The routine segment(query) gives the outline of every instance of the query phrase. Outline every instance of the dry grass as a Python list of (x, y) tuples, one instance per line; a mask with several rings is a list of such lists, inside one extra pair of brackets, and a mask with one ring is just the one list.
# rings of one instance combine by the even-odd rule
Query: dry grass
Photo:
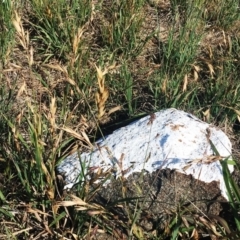
[[(119, 239), (129, 236), (133, 239), (168, 239), (185, 234), (174, 232), (174, 217), (170, 217), (162, 238), (155, 229), (151, 234), (143, 231), (139, 224), (140, 220), (133, 213), (131, 224), (122, 220), (120, 211), (113, 212), (91, 201), (99, 188), (92, 189), (82, 175), (82, 185), (78, 185), (78, 191), (70, 194), (62, 191), (61, 185), (62, 177), (55, 172), (55, 168), (59, 161), (77, 150), (81, 151), (92, 149), (92, 143), (101, 130), (112, 124), (122, 124), (126, 120), (167, 107), (176, 107), (193, 113), (207, 121), (223, 126), (229, 131), (234, 142), (234, 154), (239, 157), (239, 91), (240, 59), (239, 3), (235, 1), (145, 1), (141, 0), (119, 1), (62, 1), (39, 0), (14, 2), (1, 0), (0, 13), (0, 36), (1, 44), (0, 83), (1, 89), (0, 118), (0, 205), (0, 239), (101, 239), (100, 233), (107, 232)], [(225, 234), (218, 231), (209, 219), (193, 215), (194, 222), (186, 220), (180, 210), (180, 215), (193, 239), (201, 239), (199, 232), (211, 232), (212, 239), (218, 239)], [(118, 204), (117, 208), (124, 208), (132, 214), (126, 205)], [(237, 236), (232, 228), (232, 239)], [(111, 235), (102, 235), (103, 240)]]

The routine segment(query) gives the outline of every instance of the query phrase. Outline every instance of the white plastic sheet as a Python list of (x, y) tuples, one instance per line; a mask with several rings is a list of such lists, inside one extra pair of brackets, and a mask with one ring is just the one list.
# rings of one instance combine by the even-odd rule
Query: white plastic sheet
[[(227, 199), (227, 195), (222, 173), (220, 161), (230, 156), (232, 145), (225, 133), (216, 127), (202, 121), (190, 114), (176, 109), (166, 109), (148, 116), (136, 121), (125, 127), (119, 129), (97, 142), (95, 149), (91, 152), (81, 154), (79, 159), (79, 154), (76, 153), (63, 160), (58, 167), (58, 171), (64, 174), (66, 178), (66, 184), (65, 188), (71, 188), (77, 181), (79, 175), (82, 171), (80, 161), (84, 166), (85, 173), (90, 169), (97, 171), (100, 167), (104, 172), (112, 168), (116, 177), (121, 176), (127, 177), (134, 172), (141, 172), (143, 168), (149, 172), (164, 168), (175, 169), (186, 174), (192, 174), (193, 177), (207, 183), (214, 181), (218, 181), (223, 196)], [(210, 143), (212, 143), (220, 154), (220, 157), (216, 156)], [(233, 172), (233, 166), (229, 166), (230, 171)]]

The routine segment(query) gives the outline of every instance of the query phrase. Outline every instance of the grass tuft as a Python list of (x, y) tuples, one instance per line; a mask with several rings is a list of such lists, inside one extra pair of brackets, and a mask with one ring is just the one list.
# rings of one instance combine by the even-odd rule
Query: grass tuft
[(11, 49), (14, 44), (14, 40), (13, 42), (12, 40), (14, 36), (14, 30), (12, 22), (13, 8), (12, 4), (13, 5), (12, 1), (8, 0), (4, 1), (3, 0), (0, 6), (0, 53), (0, 60), (1, 58), (0, 66), (0, 70), (2, 69), (2, 65), (3, 67), (7, 62)]

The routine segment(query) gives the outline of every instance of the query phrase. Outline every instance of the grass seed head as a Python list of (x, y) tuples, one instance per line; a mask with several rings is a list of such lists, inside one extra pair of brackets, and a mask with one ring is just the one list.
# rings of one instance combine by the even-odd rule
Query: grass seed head
[(108, 72), (108, 70), (106, 67), (103, 72), (100, 67), (99, 69), (96, 65), (95, 65), (97, 72), (97, 76), (98, 84), (99, 88), (96, 94), (96, 103), (98, 110), (98, 119), (99, 119), (104, 116), (105, 112), (105, 104), (109, 96), (109, 92), (107, 88), (105, 88), (105, 76)]
[(12, 22), (17, 32), (19, 40), (20, 43), (25, 50), (28, 50), (29, 40), (29, 36), (28, 32), (25, 32), (22, 24), (21, 18), (15, 10), (15, 19), (12, 20)]
[(184, 78), (184, 79), (183, 83), (184, 81), (183, 85), (183, 92), (186, 92), (187, 90), (188, 81), (188, 77), (186, 73), (185, 75)]

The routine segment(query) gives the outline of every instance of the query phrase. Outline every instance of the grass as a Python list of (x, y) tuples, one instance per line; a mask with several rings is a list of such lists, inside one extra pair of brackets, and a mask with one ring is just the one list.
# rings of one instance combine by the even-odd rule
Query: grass
[(5, 1), (1, 4), (0, 11), (1, 16), (0, 21), (1, 26), (0, 41), (1, 46), (0, 53), (0, 58), (2, 59), (1, 66), (5, 64), (5, 60), (8, 56), (10, 53), (10, 46), (14, 44), (14, 40), (13, 42), (12, 39), (14, 36), (14, 29), (12, 25), (11, 19), (12, 13), (13, 15), (12, 5), (11, 1)]
[[(58, 184), (62, 178), (54, 171), (58, 162), (77, 150), (89, 149), (101, 127), (115, 124), (119, 125), (129, 119), (165, 108), (174, 107), (190, 112), (205, 120), (229, 129), (235, 141), (236, 169), (239, 163), (238, 151), (240, 92), (240, 58), (239, 3), (235, 0), (228, 1), (196, 0), (146, 1), (142, 0), (118, 1), (76, 1), (54, 1), (48, 0), (16, 1), (2, 0), (0, 6), (0, 140), (0, 239), (61, 239), (90, 239), (103, 229), (115, 236), (121, 236), (120, 231), (125, 232), (130, 239), (184, 239), (188, 238), (199, 239), (200, 233), (208, 233), (224, 239), (235, 239), (240, 230), (239, 215), (239, 187), (223, 163), (224, 175), (228, 188), (231, 208), (234, 213), (234, 224), (228, 219), (219, 218), (214, 224), (207, 218), (188, 211), (179, 203), (179, 208), (169, 214), (168, 224), (164, 232), (154, 229), (151, 233), (144, 231), (140, 224), (142, 214), (141, 206), (135, 198), (136, 208), (133, 213), (130, 207), (130, 200), (126, 200), (124, 207), (128, 214), (128, 220), (125, 224), (119, 220), (119, 229), (115, 229), (111, 223), (117, 219), (117, 213), (113, 214), (111, 209), (92, 202), (97, 190), (92, 188), (83, 178), (77, 191), (63, 194)], [(229, 227), (231, 233), (225, 231)]]

